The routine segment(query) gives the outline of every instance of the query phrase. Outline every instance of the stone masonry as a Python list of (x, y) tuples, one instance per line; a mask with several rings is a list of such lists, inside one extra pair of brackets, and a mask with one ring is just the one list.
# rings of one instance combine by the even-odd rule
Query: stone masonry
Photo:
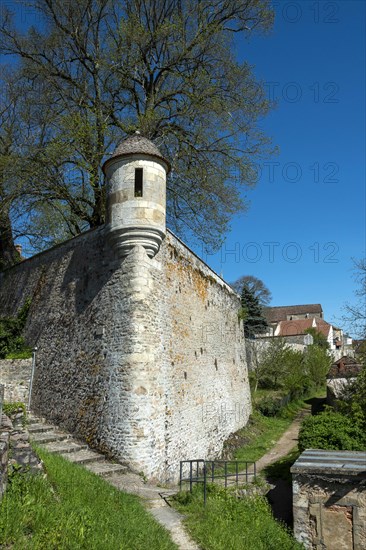
[(32, 359), (20, 359), (15, 360), (0, 360), (0, 383), (4, 385), (4, 401), (9, 402), (20, 402), (27, 403), (29, 395), (29, 388), (31, 373)]
[(32, 300), (26, 331), (26, 338), (29, 345), (38, 347), (33, 391), (32, 409), (85, 440), (88, 444), (159, 480), (175, 480), (180, 460), (194, 458), (210, 458), (218, 455), (227, 436), (246, 424), (251, 408), (242, 326), (238, 320), (239, 299), (226, 283), (212, 271), (180, 241), (169, 232), (158, 254), (151, 260), (142, 247), (137, 247), (123, 260), (118, 260), (106, 245), (102, 228), (90, 232), (23, 262), (1, 274), (0, 306), (1, 314), (14, 315), (29, 296)]
[(107, 221), (105, 225), (23, 262), (0, 274), (0, 314), (15, 315), (26, 299), (32, 300), (25, 332), (27, 344), (38, 347), (32, 395), (32, 410), (85, 440), (88, 444), (153, 479), (176, 482), (180, 460), (217, 457), (229, 435), (247, 423), (251, 407), (242, 322), (237, 318), (241, 300), (227, 284), (165, 227), (166, 174), (170, 166), (152, 142), (137, 134), (121, 142), (103, 167), (107, 180)]
[(330, 451), (309, 449), (303, 452), (291, 469), (293, 480), (293, 496), (294, 534), (298, 541), (302, 543), (307, 550), (363, 550), (366, 546), (366, 453), (353, 451)]

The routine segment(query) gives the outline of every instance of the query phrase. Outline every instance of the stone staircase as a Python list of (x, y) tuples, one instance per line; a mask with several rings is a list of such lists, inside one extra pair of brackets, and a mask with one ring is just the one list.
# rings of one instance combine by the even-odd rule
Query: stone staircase
[(27, 428), (32, 442), (37, 445), (52, 453), (59, 454), (66, 459), (71, 462), (83, 465), (87, 469), (102, 477), (108, 477), (117, 474), (121, 474), (127, 472), (127, 467), (118, 463), (114, 463), (106, 459), (104, 455), (90, 449), (88, 445), (77, 440), (70, 434), (61, 430), (55, 426), (46, 423), (44, 419), (35, 416), (30, 414), (28, 417), (28, 424)]

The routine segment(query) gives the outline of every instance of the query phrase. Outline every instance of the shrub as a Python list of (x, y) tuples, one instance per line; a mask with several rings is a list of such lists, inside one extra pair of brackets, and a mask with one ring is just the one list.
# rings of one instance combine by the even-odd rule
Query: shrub
[(355, 419), (337, 412), (328, 410), (317, 415), (305, 419), (300, 429), (298, 445), (300, 451), (310, 448), (318, 449), (337, 450), (366, 450), (366, 435), (361, 423), (355, 421)]
[(4, 359), (10, 354), (16, 353), (22, 351), (29, 350), (25, 345), (24, 340), (22, 336), (22, 332), (25, 326), (31, 302), (31, 300), (27, 299), (16, 317), (6, 317), (0, 318), (0, 359)]
[(279, 415), (283, 408), (287, 403), (288, 399), (281, 397), (268, 397), (263, 399), (258, 402), (256, 407), (258, 411), (262, 414), (267, 417), (271, 417)]
[(3, 413), (10, 418), (14, 415), (20, 412), (22, 412), (24, 416), (25, 419), (26, 417), (26, 408), (24, 403), (22, 402), (15, 402), (11, 403), (7, 402), (3, 402)]

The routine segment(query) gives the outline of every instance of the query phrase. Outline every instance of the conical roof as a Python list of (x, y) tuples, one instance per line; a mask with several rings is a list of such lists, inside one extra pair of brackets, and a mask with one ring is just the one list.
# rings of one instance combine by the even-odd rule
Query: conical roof
[(106, 166), (112, 159), (116, 159), (117, 157), (121, 157), (133, 155), (148, 155), (164, 161), (167, 165), (169, 173), (170, 169), (170, 164), (161, 153), (156, 145), (138, 132), (122, 140), (117, 146), (115, 150), (109, 159), (107, 159), (103, 166), (103, 171), (105, 171)]

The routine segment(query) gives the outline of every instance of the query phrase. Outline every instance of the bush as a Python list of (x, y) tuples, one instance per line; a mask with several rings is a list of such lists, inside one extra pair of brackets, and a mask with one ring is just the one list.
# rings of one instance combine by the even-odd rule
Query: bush
[(268, 397), (261, 400), (257, 403), (256, 407), (259, 412), (265, 416), (268, 417), (278, 416), (289, 401), (290, 397), (288, 395), (283, 397)]
[(27, 299), (16, 317), (6, 317), (0, 318), (0, 359), (5, 359), (8, 355), (29, 350), (25, 345), (22, 333), (25, 326), (31, 302), (31, 300)]
[(315, 449), (338, 450), (366, 450), (366, 435), (361, 423), (355, 421), (355, 419), (337, 412), (328, 410), (317, 415), (305, 419), (300, 429), (298, 445), (300, 451), (311, 448)]

